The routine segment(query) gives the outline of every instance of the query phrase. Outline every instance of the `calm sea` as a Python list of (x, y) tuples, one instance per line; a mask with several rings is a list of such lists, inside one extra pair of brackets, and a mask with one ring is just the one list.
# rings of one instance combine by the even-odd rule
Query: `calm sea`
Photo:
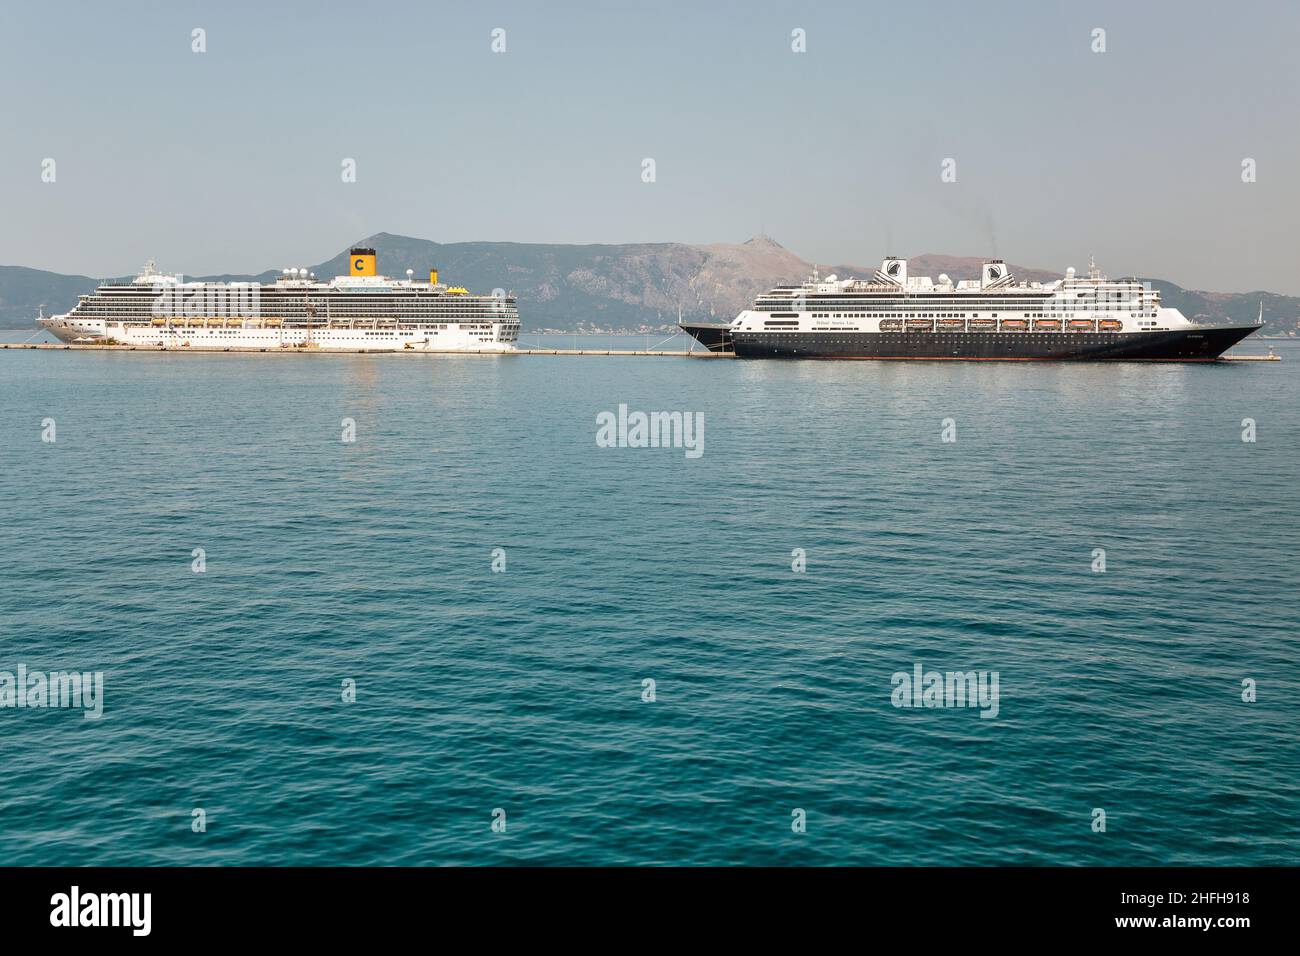
[[(1, 708), (0, 858), (11, 864), (1294, 864), (1300, 847), (1300, 646), (1295, 585), (1300, 539), (1300, 349), (1282, 343), (1283, 362), (1207, 366), (729, 361), (662, 357), (221, 355), (0, 352), (0, 670), (103, 672), (102, 718), (71, 708)], [(703, 414), (702, 456), (680, 448), (598, 447), (597, 416), (620, 407)], [(921, 672), (997, 672), (996, 707), (895, 707), (894, 675)]]

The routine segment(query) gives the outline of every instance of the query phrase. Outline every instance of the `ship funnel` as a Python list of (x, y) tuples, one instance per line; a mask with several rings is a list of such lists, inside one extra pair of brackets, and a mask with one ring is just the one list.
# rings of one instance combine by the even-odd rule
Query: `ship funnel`
[(982, 268), (981, 281), (981, 288), (990, 288), (1009, 284), (1012, 280), (1009, 270), (1001, 258), (985, 261)]
[(439, 275), (437, 267), (431, 267), (429, 275), (429, 281), (430, 285), (437, 285), (439, 280)]
[(896, 257), (886, 257), (883, 261), (881, 268), (876, 272), (876, 280), (892, 284), (906, 285), (907, 279), (907, 260)]
[(355, 277), (360, 276), (373, 276), (377, 275), (376, 262), (376, 254), (374, 248), (356, 247), (350, 250), (350, 275)]

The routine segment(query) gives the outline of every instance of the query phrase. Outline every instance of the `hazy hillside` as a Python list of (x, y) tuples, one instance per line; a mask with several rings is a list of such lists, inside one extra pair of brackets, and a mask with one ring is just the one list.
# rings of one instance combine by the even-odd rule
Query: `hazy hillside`
[(16, 266), (0, 266), (0, 328), (35, 328), (34, 321), (42, 304), (47, 314), (63, 312), (74, 305), (79, 295), (93, 290), (100, 280), (84, 276), (61, 274)]
[[(524, 329), (592, 327), (633, 329), (675, 324), (679, 307), (685, 317), (730, 319), (759, 292), (779, 282), (799, 281), (815, 267), (764, 235), (739, 244), (692, 245), (673, 243), (608, 245), (571, 245), (482, 242), (446, 244), (383, 233), (358, 241), (376, 248), (382, 273), (402, 278), (409, 267), (417, 279), (425, 279), (430, 265), (438, 266), (441, 280), (482, 293), (502, 287), (518, 295)], [(1230, 294), (1188, 291), (1164, 280), (1152, 279), (1166, 303), (1190, 316), (1219, 321), (1250, 321), (1264, 301), (1266, 335), (1296, 334), (1300, 324), (1300, 298), (1266, 293)], [(77, 295), (92, 291), (98, 280), (13, 266), (0, 266), (0, 328), (31, 328), (40, 304), (49, 312), (63, 312), (74, 306)], [(953, 280), (978, 278), (981, 258), (926, 254), (910, 258), (909, 271), (921, 275), (948, 274)], [(874, 262), (857, 265), (817, 264), (823, 274), (870, 276), (879, 265)], [(326, 278), (347, 272), (347, 248), (330, 260), (308, 267)], [(1010, 264), (1017, 278), (1050, 281), (1060, 274)], [(276, 269), (257, 276), (210, 276), (219, 279), (270, 278)], [(164, 266), (183, 269), (184, 263), (168, 263)]]

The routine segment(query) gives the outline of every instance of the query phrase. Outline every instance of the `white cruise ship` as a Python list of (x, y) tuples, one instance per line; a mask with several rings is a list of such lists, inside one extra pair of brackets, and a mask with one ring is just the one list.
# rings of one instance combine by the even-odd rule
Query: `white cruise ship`
[(681, 323), (681, 327), (712, 351), (733, 351), (739, 357), (971, 360), (1212, 361), (1260, 325), (1204, 325), (1188, 320), (1179, 310), (1162, 306), (1159, 292), (1134, 279), (1109, 280), (1093, 264), (1085, 277), (1068, 268), (1064, 278), (1047, 283), (1017, 282), (1001, 259), (984, 261), (980, 280), (951, 281), (946, 274), (937, 279), (908, 275), (907, 260), (888, 256), (872, 277), (863, 279), (813, 276), (801, 284), (778, 286), (761, 295), (731, 323)]
[(431, 269), (428, 282), (395, 279), (377, 274), (375, 250), (355, 247), (350, 251), (350, 274), (322, 282), (304, 269), (285, 269), (275, 282), (185, 282), (182, 276), (158, 273), (151, 261), (133, 281), (107, 282), (81, 299), (68, 314), (40, 317), (37, 323), (64, 342), (117, 344), (184, 349), (307, 349), (355, 351), (511, 351), (521, 328), (515, 297), (500, 291), (482, 296), (439, 282), (437, 269)]

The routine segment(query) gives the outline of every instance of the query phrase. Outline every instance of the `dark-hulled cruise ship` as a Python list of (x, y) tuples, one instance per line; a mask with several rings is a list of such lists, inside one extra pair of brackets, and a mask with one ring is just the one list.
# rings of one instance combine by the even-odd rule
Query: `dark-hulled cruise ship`
[(823, 358), (830, 359), (1213, 361), (1234, 344), (1259, 328), (1259, 324), (1242, 326), (1197, 325), (1175, 309), (1161, 307), (1159, 292), (1134, 279), (1109, 280), (1091, 264), (1087, 276), (1077, 276), (1071, 267), (1061, 279), (1049, 283), (1017, 282), (1001, 259), (985, 261), (980, 279), (952, 282), (949, 278), (909, 277), (905, 258), (888, 257), (870, 279), (813, 276), (800, 285), (780, 285), (758, 296), (752, 308), (743, 311), (730, 323), (681, 323), (681, 327), (712, 351), (733, 351), (739, 357)]

